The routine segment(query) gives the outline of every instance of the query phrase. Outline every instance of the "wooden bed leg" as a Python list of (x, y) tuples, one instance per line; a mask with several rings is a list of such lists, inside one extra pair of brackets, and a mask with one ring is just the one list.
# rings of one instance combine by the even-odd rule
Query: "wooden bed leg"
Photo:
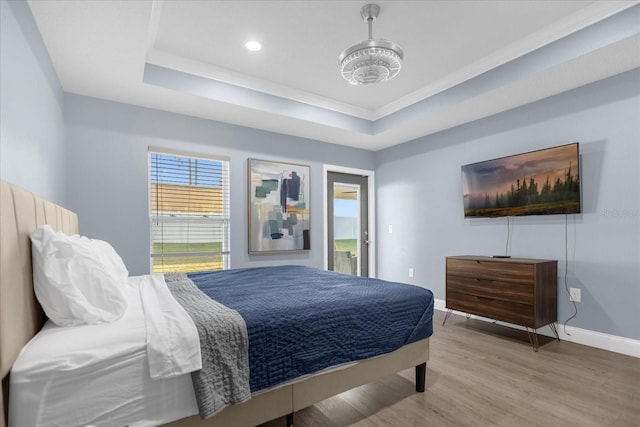
[(425, 390), (426, 378), (426, 362), (415, 367), (415, 374), (416, 392), (424, 392)]
[(286, 427), (293, 427), (293, 413), (291, 413), (286, 415)]

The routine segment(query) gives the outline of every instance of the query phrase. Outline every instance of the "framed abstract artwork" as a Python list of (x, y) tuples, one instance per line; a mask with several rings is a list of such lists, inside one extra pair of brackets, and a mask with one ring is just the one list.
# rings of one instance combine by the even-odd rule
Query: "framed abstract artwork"
[(288, 251), (301, 251), (310, 249), (310, 167), (306, 165), (255, 159), (248, 159), (249, 253), (270, 253)]

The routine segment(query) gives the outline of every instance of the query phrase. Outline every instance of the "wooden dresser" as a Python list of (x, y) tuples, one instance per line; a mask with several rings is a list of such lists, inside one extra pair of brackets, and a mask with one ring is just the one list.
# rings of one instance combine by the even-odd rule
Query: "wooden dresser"
[[(554, 332), (557, 319), (557, 261), (519, 258), (498, 258), (478, 256), (455, 256), (446, 258), (446, 308), (531, 328), (535, 330), (546, 325), (551, 325)], [(537, 334), (532, 344), (537, 351)]]

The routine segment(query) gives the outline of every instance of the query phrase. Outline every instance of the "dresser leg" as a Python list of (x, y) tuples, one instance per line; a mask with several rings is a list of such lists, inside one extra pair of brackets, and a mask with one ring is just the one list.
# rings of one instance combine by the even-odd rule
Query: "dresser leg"
[(554, 323), (550, 323), (549, 325), (557, 340), (560, 341), (559, 335), (556, 324)]
[(538, 352), (538, 346), (539, 348), (538, 341), (538, 337), (536, 329), (529, 330), (529, 327), (526, 327), (527, 335), (528, 333), (529, 340), (535, 352)]
[(445, 317), (443, 321), (442, 326), (444, 326), (446, 322), (449, 318), (451, 315), (453, 310), (452, 309), (448, 309), (445, 315)]

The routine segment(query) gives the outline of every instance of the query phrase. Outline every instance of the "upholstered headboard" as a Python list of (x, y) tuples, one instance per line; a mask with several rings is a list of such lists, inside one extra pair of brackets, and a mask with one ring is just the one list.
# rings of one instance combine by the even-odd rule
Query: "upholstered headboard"
[(76, 214), (13, 184), (0, 180), (0, 375), (2, 382), (0, 393), (2, 400), (0, 423), (2, 427), (6, 426), (8, 391), (8, 374), (17, 356), (22, 348), (44, 324), (45, 316), (34, 294), (32, 274), (30, 233), (40, 225), (49, 224), (56, 230), (71, 234), (78, 234), (78, 219)]

